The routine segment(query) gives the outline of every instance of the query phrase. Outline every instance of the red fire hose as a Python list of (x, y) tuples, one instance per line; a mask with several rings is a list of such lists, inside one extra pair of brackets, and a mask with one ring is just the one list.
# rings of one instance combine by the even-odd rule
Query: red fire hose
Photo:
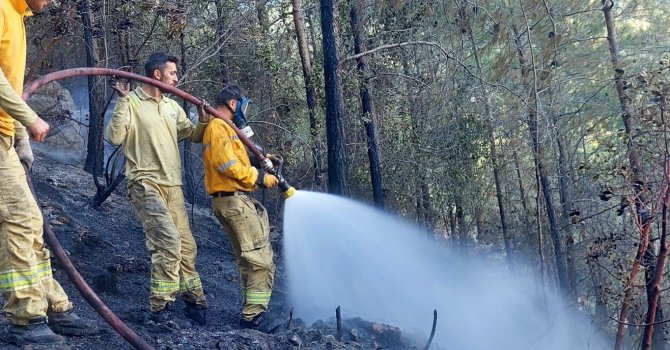
[[(64, 268), (69, 278), (87, 301), (106, 322), (130, 344), (137, 349), (149, 350), (154, 348), (142, 339), (111, 311), (89, 286), (79, 273), (70, 260), (54, 234), (46, 218), (43, 225), (45, 239), (56, 258)], [(200, 99), (172, 86), (150, 78), (125, 71), (102, 68), (74, 68), (51, 73), (40, 78), (31, 83), (25, 90), (22, 97), (26, 101), (38, 89), (42, 86), (53, 81), (68, 78), (82, 76), (112, 76), (134, 80), (157, 87), (182, 98), (196, 105), (202, 104)], [(266, 158), (255, 146), (231, 121), (226, 119), (217, 111), (211, 107), (205, 107), (206, 112), (227, 122), (237, 134), (240, 139), (255, 156), (262, 161)], [(29, 173), (26, 169), (27, 179), (33, 195), (38, 200)]]
[[(164, 91), (175, 95), (195, 105), (200, 105), (202, 100), (185, 92), (173, 86), (148, 77), (129, 72), (119, 70), (103, 68), (73, 68), (54, 72), (41, 77), (33, 82), (25, 89), (22, 98), (26, 100), (40, 87), (50, 82), (67, 78), (83, 76), (111, 76), (129, 79), (157, 87)], [(206, 106), (205, 111), (210, 114), (227, 122), (239, 137), (248, 149), (262, 162), (267, 158), (261, 153), (250, 139), (235, 126), (233, 122), (223, 117), (223, 115), (215, 109), (210, 106)]]

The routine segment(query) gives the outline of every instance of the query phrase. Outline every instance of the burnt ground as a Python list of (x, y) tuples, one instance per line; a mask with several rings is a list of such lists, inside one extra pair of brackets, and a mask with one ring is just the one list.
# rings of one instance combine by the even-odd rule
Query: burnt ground
[[(209, 303), (208, 325), (204, 327), (178, 322), (167, 328), (158, 328), (146, 320), (145, 313), (148, 308), (150, 260), (144, 244), (144, 236), (140, 223), (135, 217), (123, 188), (118, 190), (97, 210), (87, 204), (96, 192), (91, 176), (78, 167), (63, 164), (38, 154), (32, 174), (41, 205), (59, 240), (80, 272), (102, 299), (126, 324), (157, 349), (416, 349), (424, 346), (410, 345), (397, 328), (356, 319), (344, 321), (342, 341), (337, 341), (334, 320), (320, 321), (307, 328), (299, 319), (293, 321), (290, 329), (277, 334), (269, 335), (249, 330), (240, 330), (238, 326), (241, 301), (237, 269), (225, 234), (207, 206), (187, 207), (192, 213), (191, 226), (198, 244), (198, 267)], [(99, 335), (86, 337), (68, 337), (66, 349), (131, 349), (129, 345), (106, 324), (84, 300), (56, 261), (52, 259), (55, 277), (62, 285), (68, 294), (78, 315), (97, 320), (102, 330)], [(284, 273), (280, 255), (276, 254), (277, 264), (276, 285), (271, 306), (273, 310), (288, 309), (284, 302)], [(280, 235), (274, 227), (272, 236), (275, 252), (280, 253)], [(0, 341), (0, 348), (18, 349), (20, 348)], [(180, 300), (174, 304), (179, 315), (183, 304)], [(6, 318), (0, 314), (0, 326), (7, 323)], [(24, 349), (38, 349), (27, 345)]]

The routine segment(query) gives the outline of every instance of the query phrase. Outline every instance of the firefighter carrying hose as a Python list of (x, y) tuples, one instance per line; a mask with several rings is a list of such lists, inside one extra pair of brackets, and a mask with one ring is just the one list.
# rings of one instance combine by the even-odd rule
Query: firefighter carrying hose
[(6, 300), (4, 310), (9, 320), (6, 339), (18, 345), (29, 344), (51, 345), (64, 343), (64, 338), (54, 332), (66, 335), (85, 335), (97, 333), (97, 325), (93, 321), (82, 319), (71, 311), (73, 306), (60, 284), (53, 278), (49, 252), (43, 238), (43, 217), (28, 185), (22, 162), (28, 167), (32, 165), (33, 157), (26, 129), (35, 141), (43, 142), (49, 130), (49, 125), (43, 120), (20, 98), (23, 88), (26, 60), (26, 46), (24, 18), (32, 15), (32, 11), (40, 11), (48, 4), (48, 0), (8, 0), (0, 2), (0, 192), (0, 272), (0, 291)]
[[(271, 317), (268, 311), (274, 280), (275, 268), (272, 249), (269, 240), (270, 229), (267, 210), (250, 193), (259, 187), (270, 188), (278, 185), (279, 181), (277, 177), (266, 172), (263, 168), (272, 168), (272, 164), (264, 164), (262, 169), (252, 166), (246, 148), (234, 131), (224, 120), (213, 118), (206, 128), (203, 140), (204, 154), (205, 188), (212, 197), (213, 212), (227, 233), (235, 254), (239, 272), (243, 303), (240, 326), (269, 333), (276, 331), (283, 323), (277, 318)], [(239, 87), (232, 85), (221, 90), (216, 99), (214, 108), (229, 120), (240, 119), (244, 120), (248, 99)], [(269, 159), (276, 158), (268, 154)]]
[[(109, 83), (120, 94), (112, 117), (106, 131), (110, 142), (117, 145), (122, 144), (126, 158), (126, 174), (128, 178), (128, 191), (136, 215), (142, 223), (146, 238), (146, 244), (152, 262), (149, 318), (160, 325), (178, 318), (170, 308), (179, 292), (186, 306), (184, 310), (185, 315), (200, 325), (205, 325), (207, 304), (200, 277), (195, 267), (197, 251), (196, 242), (190, 229), (183, 195), (181, 164), (178, 142), (184, 138), (196, 142), (201, 142), (208, 118), (201, 105), (198, 109), (199, 123), (194, 126), (178, 103), (163, 94), (159, 88), (144, 84), (131, 91), (128, 85), (115, 80)], [(147, 76), (173, 86), (177, 83), (177, 58), (163, 53), (153, 53), (145, 63), (145, 72)]]

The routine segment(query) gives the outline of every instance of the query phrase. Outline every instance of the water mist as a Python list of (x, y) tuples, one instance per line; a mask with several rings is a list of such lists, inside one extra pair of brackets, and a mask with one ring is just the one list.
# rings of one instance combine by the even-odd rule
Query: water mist
[(345, 198), (314, 192), (299, 191), (285, 203), (284, 246), (290, 297), (297, 316), (308, 322), (333, 317), (335, 308), (340, 304), (345, 318), (359, 316), (371, 321), (381, 322), (400, 327), (404, 334), (422, 334), (425, 340), (431, 330), (433, 309), (438, 311), (437, 329), (433, 348), (468, 350), (502, 350), (541, 349), (545, 350), (604, 349), (605, 345), (587, 318), (578, 314), (574, 307), (562, 302), (558, 296), (549, 292), (544, 298), (536, 281), (507, 272), (502, 261), (459, 254), (442, 246), (420, 229), (371, 207)]

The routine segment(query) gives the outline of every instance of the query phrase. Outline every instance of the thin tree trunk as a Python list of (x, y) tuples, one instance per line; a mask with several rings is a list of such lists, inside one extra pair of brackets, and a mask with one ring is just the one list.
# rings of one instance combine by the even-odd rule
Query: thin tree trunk
[(640, 231), (640, 242), (638, 246), (638, 250), (627, 281), (627, 284), (624, 289), (624, 294), (619, 317), (619, 323), (616, 337), (615, 350), (622, 350), (624, 345), (623, 341), (624, 337), (625, 324), (634, 289), (634, 283), (641, 264), (641, 261), (649, 243), (651, 227), (651, 221), (644, 222)]
[[(89, 113), (87, 153), (84, 170), (92, 174), (96, 178), (102, 175), (104, 152), (103, 138), (104, 118), (99, 109), (102, 93), (100, 90), (101, 84), (100, 79), (89, 75), (88, 80), (89, 106)], [(86, 59), (88, 67), (94, 67), (100, 62), (97, 42), (93, 36), (94, 20), (94, 15), (92, 11), (90, 0), (81, 0), (79, 4), (79, 10), (81, 17), (83, 26), (84, 40), (86, 47)]]
[[(539, 175), (542, 194), (544, 198), (553, 246), (555, 258), (555, 262), (558, 281), (558, 285), (561, 291), (565, 292), (569, 290), (569, 286), (566, 267), (563, 254), (562, 245), (557, 223), (553, 200), (549, 184), (546, 168), (544, 164), (544, 147), (539, 137), (538, 120), (538, 99), (536, 86), (537, 80), (532, 49), (532, 44), (528, 44), (531, 48), (531, 66), (529, 67), (526, 57), (516, 25), (512, 26), (518, 59), (521, 69), (523, 84), (528, 94), (528, 113), (527, 122), (531, 136), (536, 167)], [(530, 32), (528, 38), (530, 41)]]
[[(370, 77), (370, 71), (367, 56), (361, 56), (356, 59), (358, 70), (363, 119), (367, 137), (369, 166), (374, 203), (379, 208), (384, 209), (386, 205), (384, 195), (384, 189), (378, 130), (378, 122), (372, 95), (372, 87), (369, 81)], [(366, 51), (366, 37), (363, 23), (364, 17), (362, 0), (354, 0), (350, 11), (351, 25), (354, 38), (354, 51), (356, 55)]]
[(323, 38), (324, 73), (326, 100), (326, 128), (328, 151), (328, 191), (335, 194), (348, 195), (346, 152), (342, 105), (342, 94), (339, 67), (338, 38), (336, 34), (336, 11), (333, 0), (324, 0), (320, 2), (322, 36)]
[(450, 227), (450, 240), (452, 248), (457, 246), (456, 244), (458, 237), (456, 222), (456, 221), (453, 208), (450, 203), (448, 210), (448, 219)]
[[(193, 151), (192, 142), (188, 140), (182, 141), (183, 153), (184, 185), (186, 192), (186, 198), (189, 203), (194, 204), (197, 191), (196, 186), (196, 181), (193, 172)], [(188, 66), (186, 54), (185, 31), (181, 31), (180, 36), (181, 70), (182, 76), (186, 76), (188, 71)], [(182, 100), (182, 107), (185, 111), (186, 115), (190, 117), (190, 105), (186, 100)], [(184, 82), (183, 88), (186, 89), (186, 82)], [(181, 6), (185, 6), (182, 2)]]
[[(217, 39), (221, 40), (220, 38), (225, 35), (225, 26), (227, 15), (225, 4), (225, 0), (216, 0), (216, 10), (217, 14), (216, 31)], [(218, 66), (219, 75), (223, 84), (227, 84), (229, 80), (229, 72), (227, 68), (227, 62), (225, 54), (226, 52), (224, 47), (222, 47), (217, 54), (219, 63)]]
[(309, 111), (310, 129), (313, 144), (314, 160), (314, 180), (317, 188), (321, 186), (323, 172), (321, 154), (321, 143), (319, 139), (317, 116), (316, 90), (313, 81), (313, 76), (310, 53), (308, 45), (307, 36), (304, 27), (304, 16), (302, 0), (292, 0), (294, 24), (295, 28), (305, 85), (306, 98), (307, 106)]
[(470, 243), (467, 226), (465, 221), (465, 217), (463, 207), (462, 199), (460, 196), (456, 196), (455, 200), (456, 212), (456, 219), (457, 229), (459, 240), (459, 249), (464, 250), (469, 249)]
[(523, 215), (525, 219), (524, 221), (527, 223), (527, 227), (530, 227), (530, 220), (527, 218), (532, 215), (529, 208), (527, 196), (524, 186), (523, 181), (519, 159), (518, 153), (515, 149), (513, 152), (514, 163), (515, 165), (515, 170), (519, 187), (521, 203), (524, 210), (524, 214)]
[[(635, 123), (630, 97), (625, 92), (623, 79), (624, 71), (620, 56), (614, 15), (612, 10), (614, 5), (612, 0), (601, 0), (606, 27), (612, 65), (615, 72), (614, 79), (622, 113), (622, 118), (627, 138), (627, 145), (629, 162), (634, 182), (639, 182), (641, 178), (641, 164), (638, 149), (634, 141)], [(636, 189), (635, 210), (636, 221), (641, 225), (640, 242), (635, 260), (631, 269), (631, 277), (625, 290), (620, 314), (615, 346), (615, 350), (623, 350), (624, 329), (625, 325), (623, 323), (626, 319), (632, 292), (631, 284), (637, 273), (642, 257), (648, 246), (651, 227), (649, 215), (647, 214), (645, 201), (642, 197), (640, 191)], [(644, 186), (634, 186), (638, 188)]]
[(624, 71), (620, 56), (614, 15), (612, 11), (614, 4), (612, 0), (602, 0), (603, 9), (607, 31), (607, 35), (613, 68), (615, 71), (614, 79), (621, 107), (623, 121), (626, 133), (627, 139), (629, 161), (633, 175), (633, 181), (641, 180), (641, 169), (638, 149), (634, 140), (634, 134), (636, 125), (633, 115), (633, 111), (630, 98), (626, 93), (624, 89), (624, 78), (623, 80)]
[[(589, 253), (587, 263), (594, 290), (595, 298), (595, 320), (600, 330), (604, 330), (609, 320), (608, 316), (607, 303), (605, 297), (603, 285), (604, 278), (601, 270), (597, 264), (599, 254), (595, 245), (591, 245)], [(585, 230), (582, 226), (582, 231), (586, 231)]]
[[(642, 350), (648, 350), (652, 348), (658, 350), (665, 348), (664, 339), (662, 332), (654, 332), (655, 325), (653, 324), (658, 320), (663, 320), (662, 312), (660, 309), (660, 294), (662, 286), (662, 279), (664, 270), (668, 255), (668, 247), (666, 242), (667, 234), (667, 199), (670, 194), (667, 190), (663, 195), (664, 197), (662, 207), (661, 232), (660, 243), (660, 250), (653, 275), (653, 282), (648, 284), (647, 289), (650, 293), (647, 313), (646, 324), (643, 337)], [(666, 163), (666, 169), (669, 167)]]
[[(484, 103), (484, 109), (485, 115), (488, 121), (487, 128), (487, 132), (489, 140), (489, 152), (491, 159), (496, 190), (496, 196), (501, 227), (504, 248), (506, 256), (507, 265), (511, 268), (513, 264), (513, 257), (511, 237), (509, 233), (506, 214), (503, 197), (503, 191), (500, 178), (501, 169), (494, 134), (493, 117), (491, 112), (489, 95), (484, 84), (483, 80), (479, 80), (480, 86), (480, 96)], [(479, 54), (470, 22), (465, 19), (468, 24), (467, 31), (476, 65), (478, 75), (483, 77), (483, 72), (479, 58)], [(465, 13), (463, 10), (459, 12)]]

